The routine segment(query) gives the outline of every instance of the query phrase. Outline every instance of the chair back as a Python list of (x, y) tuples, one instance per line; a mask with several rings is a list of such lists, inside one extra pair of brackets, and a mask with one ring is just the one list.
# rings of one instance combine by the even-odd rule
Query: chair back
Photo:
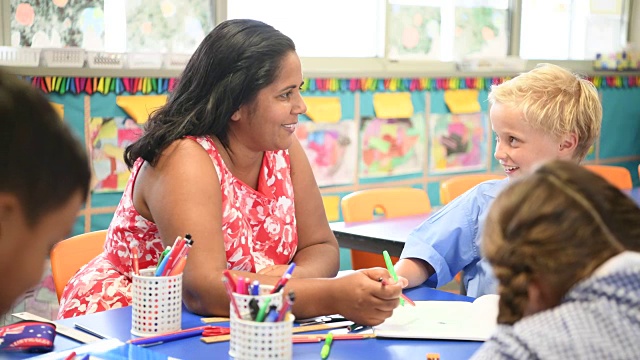
[(475, 186), (485, 181), (499, 179), (504, 179), (505, 175), (487, 174), (469, 174), (467, 175), (458, 175), (441, 182), (440, 187), (440, 201), (442, 205), (445, 205)]
[(106, 238), (107, 230), (100, 230), (74, 236), (57, 243), (52, 249), (50, 255), (52, 274), (57, 296), (59, 301), (66, 284), (70, 279), (80, 268), (102, 252)]
[[(351, 193), (342, 198), (341, 203), (341, 207), (343, 218), (346, 223), (372, 221), (375, 217), (374, 213), (375, 209), (382, 209), (386, 218), (393, 218), (430, 213), (431, 207), (428, 195), (424, 190), (406, 187), (407, 188), (382, 188), (362, 190)], [(382, 255), (358, 250), (351, 250), (352, 268), (356, 270), (358, 269), (376, 267), (386, 267)], [(394, 263), (398, 261), (398, 257), (391, 257)]]
[(603, 178), (616, 187), (621, 190), (630, 190), (633, 186), (632, 179), (630, 171), (626, 168), (621, 166), (601, 165), (584, 165), (584, 167), (595, 173)]

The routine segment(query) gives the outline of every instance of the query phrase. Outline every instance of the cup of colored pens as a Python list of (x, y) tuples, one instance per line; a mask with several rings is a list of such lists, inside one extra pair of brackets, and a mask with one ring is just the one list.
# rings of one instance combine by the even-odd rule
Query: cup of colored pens
[(134, 272), (132, 276), (131, 294), (132, 298), (132, 321), (131, 334), (144, 337), (180, 330), (181, 326), (183, 270), (189, 250), (194, 242), (188, 233), (184, 238), (178, 237), (170, 251), (158, 262), (158, 266), (139, 270), (137, 264), (137, 252), (133, 252)]
[(266, 285), (240, 277), (236, 277), (226, 270), (223, 278), (230, 300), (230, 325), (231, 333), (229, 354), (236, 359), (254, 359), (259, 358), (282, 359), (290, 359), (292, 355), (292, 333), (293, 323), (295, 318), (291, 312), (291, 308), (295, 299), (293, 292), (285, 293), (283, 289), (295, 265), (292, 265), (291, 270), (275, 285)]

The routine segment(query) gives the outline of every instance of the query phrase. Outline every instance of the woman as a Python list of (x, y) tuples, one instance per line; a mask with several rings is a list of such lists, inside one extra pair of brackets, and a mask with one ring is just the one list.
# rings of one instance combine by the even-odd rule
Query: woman
[(128, 305), (130, 301), (131, 248), (138, 247), (141, 268), (153, 266), (164, 246), (171, 245), (177, 236), (190, 233), (195, 241), (184, 272), (183, 300), (190, 311), (200, 314), (228, 315), (229, 305), (221, 279), (223, 270), (231, 269), (235, 275), (257, 280), (264, 284), (274, 284), (292, 261), (297, 265), (287, 288), (296, 291), (296, 302), (292, 311), (299, 317), (338, 313), (364, 324), (378, 324), (391, 314), (398, 302), (402, 285), (381, 286), (377, 279), (390, 277), (386, 270), (376, 269), (359, 272), (342, 278), (325, 279), (336, 275), (339, 264), (338, 245), (328, 225), (320, 194), (304, 151), (294, 134), (299, 115), (307, 110), (300, 93), (303, 80), (300, 61), (291, 40), (270, 26), (254, 20), (230, 20), (220, 24), (206, 37), (186, 66), (178, 86), (166, 105), (151, 116), (142, 138), (128, 148), (124, 156), (133, 172), (110, 226), (104, 252), (85, 267), (70, 281), (62, 296), (59, 317), (68, 317)]

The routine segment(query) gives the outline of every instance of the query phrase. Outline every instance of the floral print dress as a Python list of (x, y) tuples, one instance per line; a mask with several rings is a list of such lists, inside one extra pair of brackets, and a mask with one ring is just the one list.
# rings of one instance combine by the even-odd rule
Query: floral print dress
[[(209, 154), (221, 183), (222, 197), (222, 226), (228, 269), (256, 272), (270, 265), (289, 263), (295, 254), (298, 242), (296, 225), (293, 188), (290, 173), (290, 160), (288, 151), (265, 152), (256, 190), (234, 177), (224, 163), (211, 137), (188, 137), (200, 144)], [(137, 174), (144, 163), (144, 159), (138, 159), (132, 169), (130, 178), (109, 228), (103, 252), (78, 271), (71, 279), (65, 288), (60, 300), (59, 319), (77, 316), (130, 305), (131, 299), (130, 288), (132, 276), (131, 248), (138, 247), (140, 269), (155, 266), (163, 247), (157, 226), (140, 215), (133, 205), (133, 188)]]

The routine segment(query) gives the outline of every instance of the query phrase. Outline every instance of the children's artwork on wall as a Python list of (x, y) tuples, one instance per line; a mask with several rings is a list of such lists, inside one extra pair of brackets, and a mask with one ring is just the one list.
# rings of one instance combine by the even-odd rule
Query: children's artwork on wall
[(34, 0), (11, 0), (11, 47), (35, 47), (46, 48), (79, 47), (90, 49), (102, 49), (104, 45), (104, 0), (79, 0), (75, 1), (61, 0), (44, 1)]
[(440, 174), (487, 169), (487, 147), (488, 123), (486, 115), (482, 113), (475, 113), (471, 114), (430, 114), (430, 147), (429, 152), (430, 156), (429, 167), (430, 174)]
[(300, 141), (310, 162), (318, 186), (328, 186), (352, 183), (355, 177), (357, 159), (357, 131), (353, 120), (343, 120), (335, 123), (319, 123), (312, 121), (299, 121), (296, 131), (296, 135)]
[(508, 10), (488, 7), (456, 7), (456, 25), (454, 47), (454, 57), (457, 59), (486, 57), (493, 58), (506, 57), (508, 50)]
[(441, 16), (439, 7), (406, 5), (391, 5), (391, 10), (388, 30), (389, 48), (389, 52), (388, 56), (393, 59), (430, 59), (439, 60), (440, 56), (440, 36)]
[(127, 52), (143, 52), (147, 51), (191, 54), (213, 27), (209, 0), (126, 0), (127, 33)]
[(425, 120), (424, 114), (418, 113), (409, 118), (393, 118), (389, 119), (371, 118), (363, 118), (360, 132), (361, 142), (360, 147), (361, 151), (359, 173), (360, 178), (377, 177), (422, 173), (425, 153), (424, 146), (425, 141), (424, 136), (425, 132), (424, 128)]
[(119, 192), (123, 191), (129, 178), (130, 172), (125, 164), (123, 155), (125, 148), (139, 138), (142, 133), (142, 128), (133, 119), (126, 117), (92, 117), (89, 126), (90, 145), (92, 165), (95, 181), (93, 188), (94, 192)]

